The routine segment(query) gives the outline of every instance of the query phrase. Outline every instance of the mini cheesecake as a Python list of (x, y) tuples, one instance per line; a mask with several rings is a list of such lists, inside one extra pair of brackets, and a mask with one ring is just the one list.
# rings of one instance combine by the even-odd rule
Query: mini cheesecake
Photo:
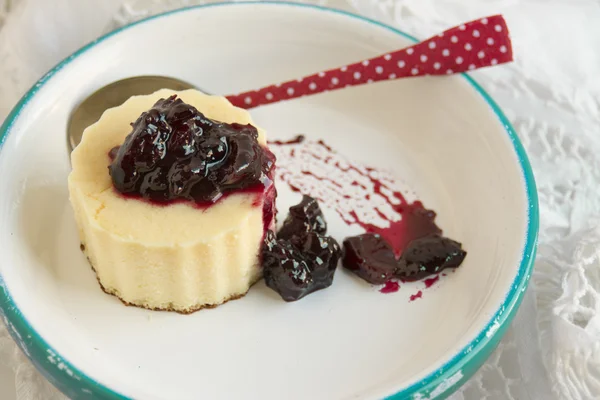
[(273, 178), (275, 158), (267, 148), (265, 132), (254, 124), (248, 112), (233, 106), (223, 97), (210, 96), (194, 90), (181, 91), (162, 90), (150, 95), (132, 97), (121, 106), (107, 110), (97, 122), (86, 129), (81, 142), (72, 153), (72, 170), (68, 180), (70, 196), (82, 246), (103, 290), (120, 298), (124, 303), (151, 309), (188, 313), (206, 307), (213, 307), (244, 295), (262, 275), (259, 258), (265, 232), (273, 228), (275, 192)]

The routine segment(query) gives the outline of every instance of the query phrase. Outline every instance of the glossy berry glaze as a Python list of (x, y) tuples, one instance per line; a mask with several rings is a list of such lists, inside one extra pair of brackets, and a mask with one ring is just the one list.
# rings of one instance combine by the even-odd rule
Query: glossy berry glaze
[(272, 184), (276, 156), (258, 143), (258, 130), (251, 125), (229, 124), (209, 119), (192, 106), (173, 96), (158, 101), (151, 109), (141, 115), (132, 125), (132, 130), (116, 153), (109, 169), (115, 189), (124, 195), (143, 198), (156, 203), (166, 203), (180, 199), (192, 201), (199, 204), (212, 204), (228, 193), (243, 190), (261, 190)]
[(113, 148), (109, 154), (111, 161), (109, 171), (115, 189), (124, 196), (143, 199), (158, 205), (165, 205), (178, 201), (189, 201), (199, 207), (208, 207), (230, 193), (255, 193), (257, 197), (256, 205), (263, 204), (263, 220), (265, 231), (271, 226), (274, 218), (274, 201), (276, 194), (273, 182), (275, 166), (275, 156), (258, 142), (258, 131), (253, 125), (229, 124), (209, 119), (196, 109), (175, 96), (157, 101), (151, 109), (143, 113), (132, 125), (132, 131), (121, 146)]
[(341, 250), (338, 244), (333, 238), (326, 236), (326, 223), (317, 201), (309, 196), (304, 196), (302, 202), (290, 208), (290, 212), (277, 236), (272, 231), (268, 231), (265, 237), (262, 252), (262, 258), (263, 272), (266, 285), (277, 292), (285, 301), (295, 301), (313, 292), (331, 286), (338, 262), (341, 256)]

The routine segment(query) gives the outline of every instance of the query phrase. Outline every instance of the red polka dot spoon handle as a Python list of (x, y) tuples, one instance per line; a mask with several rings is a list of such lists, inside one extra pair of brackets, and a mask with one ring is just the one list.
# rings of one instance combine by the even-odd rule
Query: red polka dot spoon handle
[(509, 62), (513, 60), (511, 43), (506, 23), (502, 16), (498, 15), (480, 19), (449, 29), (438, 35), (409, 47), (349, 65), (332, 69), (297, 79), (234, 95), (227, 96), (233, 105), (246, 109), (290, 99), (372, 82), (424, 75), (448, 75)]

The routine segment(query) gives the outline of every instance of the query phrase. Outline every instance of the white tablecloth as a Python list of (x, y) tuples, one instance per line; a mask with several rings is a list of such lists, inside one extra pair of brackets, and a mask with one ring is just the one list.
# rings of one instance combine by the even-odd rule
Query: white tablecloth
[[(511, 30), (517, 61), (509, 66), (478, 71), (473, 74), (502, 106), (522, 139), (531, 159), (538, 185), (541, 211), (540, 247), (531, 286), (511, 328), (491, 358), (452, 399), (600, 399), (600, 208), (600, 23), (600, 1), (589, 0), (306, 0), (310, 2), (354, 11), (396, 26), (410, 33), (423, 38), (461, 22), (496, 13), (505, 14)], [(65, 56), (102, 33), (133, 20), (168, 9), (211, 1), (185, 0), (0, 0), (0, 121), (35, 80)], [(4, 329), (0, 327), (0, 378), (0, 399), (63, 399), (34, 369), (16, 347)]]

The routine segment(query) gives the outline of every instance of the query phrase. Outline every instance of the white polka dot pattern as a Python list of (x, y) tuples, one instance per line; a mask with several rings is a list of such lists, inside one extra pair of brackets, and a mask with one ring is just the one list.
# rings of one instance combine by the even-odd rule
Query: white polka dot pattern
[(247, 109), (262, 105), (347, 87), (380, 81), (428, 75), (446, 75), (464, 72), (513, 61), (513, 52), (506, 22), (502, 16), (497, 15), (470, 22), (448, 30), (436, 36), (412, 46), (349, 65), (332, 69), (301, 78), (234, 95), (226, 96), (233, 105)]

